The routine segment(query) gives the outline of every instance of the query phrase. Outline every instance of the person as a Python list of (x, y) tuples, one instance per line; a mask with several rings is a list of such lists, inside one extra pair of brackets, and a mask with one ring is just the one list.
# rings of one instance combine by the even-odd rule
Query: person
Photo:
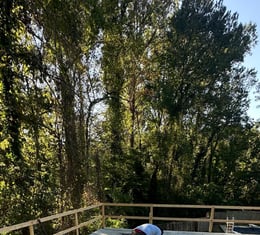
[(140, 225), (136, 227), (132, 230), (132, 234), (130, 235), (163, 235), (163, 230), (159, 227), (155, 225), (147, 223)]

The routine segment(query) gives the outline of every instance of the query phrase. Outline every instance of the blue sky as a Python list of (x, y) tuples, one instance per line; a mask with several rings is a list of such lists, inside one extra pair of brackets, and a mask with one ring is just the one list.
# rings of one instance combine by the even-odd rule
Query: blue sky
[[(251, 22), (257, 24), (258, 44), (253, 48), (252, 49), (252, 54), (247, 56), (245, 59), (244, 65), (250, 68), (254, 68), (258, 71), (257, 78), (260, 83), (260, 10), (259, 12), (260, 6), (260, 0), (223, 0), (223, 4), (227, 7), (228, 10), (231, 10), (232, 13), (237, 12), (239, 15), (239, 21), (243, 23), (247, 23)], [(260, 101), (255, 102), (255, 95), (252, 90), (250, 97), (250, 107), (248, 111), (249, 116), (255, 120), (256, 120), (260, 119), (260, 106), (259, 109), (255, 106), (260, 105)]]

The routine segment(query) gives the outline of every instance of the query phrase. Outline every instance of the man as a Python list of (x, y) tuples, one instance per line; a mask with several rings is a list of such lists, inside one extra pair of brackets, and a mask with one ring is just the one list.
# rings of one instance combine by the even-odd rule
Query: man
[(145, 223), (147, 224), (143, 224), (136, 227), (132, 230), (132, 235), (163, 235), (163, 230), (157, 226), (156, 225)]

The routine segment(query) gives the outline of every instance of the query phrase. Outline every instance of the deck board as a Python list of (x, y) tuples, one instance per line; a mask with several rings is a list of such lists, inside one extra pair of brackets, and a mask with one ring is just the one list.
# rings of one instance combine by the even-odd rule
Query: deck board
[[(92, 235), (131, 235), (131, 229), (117, 229), (109, 228), (106, 228), (98, 230), (91, 234)], [(225, 233), (221, 233), (199, 232), (195, 232), (177, 231), (173, 231), (165, 230), (163, 235), (225, 235)]]

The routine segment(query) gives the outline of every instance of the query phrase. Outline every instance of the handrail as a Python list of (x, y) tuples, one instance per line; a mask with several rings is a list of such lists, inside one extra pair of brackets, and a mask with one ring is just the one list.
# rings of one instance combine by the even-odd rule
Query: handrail
[[(119, 219), (125, 219), (147, 220), (151, 223), (156, 220), (159, 221), (165, 221), (196, 222), (209, 222), (209, 227), (207, 231), (212, 232), (214, 223), (226, 223), (228, 219), (219, 219), (215, 218), (215, 210), (231, 210), (254, 211), (260, 211), (260, 207), (250, 206), (232, 206), (210, 205), (192, 205), (184, 204), (186, 205), (180, 204), (145, 204), (123, 203), (103, 203), (103, 207), (130, 207), (128, 206), (135, 207), (145, 207), (150, 208), (149, 215), (145, 216), (137, 216), (109, 215), (104, 213), (105, 218), (103, 218), (103, 222), (106, 218)], [(187, 218), (169, 217), (165, 217), (153, 216), (153, 209), (157, 207), (158, 208), (178, 208), (201, 209), (210, 209), (209, 218)], [(246, 220), (241, 220), (232, 219), (232, 222), (242, 224), (260, 224), (260, 220), (252, 220), (244, 219)], [(103, 227), (105, 227), (105, 223), (103, 223)]]
[[(61, 213), (29, 221), (11, 226), (0, 228), (0, 233), (7, 233), (25, 228), (29, 228), (30, 235), (34, 235), (34, 226), (38, 224), (71, 215), (74, 215), (74, 220), (75, 222), (73, 226), (62, 231), (56, 233), (53, 235), (63, 235), (75, 230), (77, 235), (79, 234), (79, 229), (97, 221), (102, 221), (102, 227), (105, 227), (106, 223), (106, 219), (110, 218), (113, 219), (125, 219), (146, 220), (150, 223), (153, 223), (153, 221), (166, 221), (199, 222), (205, 222), (209, 223), (208, 231), (212, 232), (214, 222), (215, 223), (225, 223), (228, 221), (225, 219), (219, 219), (215, 218), (215, 214), (216, 210), (231, 210), (254, 211), (260, 211), (260, 207), (248, 206), (231, 206), (209, 205), (199, 205), (165, 204), (152, 204), (142, 203), (138, 204), (134, 203), (100, 203), (95, 205), (68, 211)], [(202, 218), (184, 218), (170, 217), (154, 216), (154, 208), (174, 208), (205, 209), (209, 209), (209, 216)], [(105, 212), (107, 207), (144, 207), (149, 209), (147, 216), (129, 215), (110, 215)], [(79, 224), (78, 218), (78, 214), (98, 207), (101, 214)], [(255, 220), (241, 219), (237, 220), (232, 218), (232, 222), (242, 224), (260, 224), (260, 220)]]
[[(45, 217), (37, 219), (14, 225), (1, 228), (0, 229), (0, 233), (6, 233), (22, 229), (27, 227), (30, 231), (30, 235), (34, 235), (34, 230), (33, 226), (41, 223), (50, 221), (56, 219), (71, 215), (75, 215), (75, 218), (77, 214), (85, 211), (97, 208), (102, 206), (102, 203), (101, 203), (99, 204), (98, 204), (86, 207), (68, 211), (61, 213)], [(77, 224), (75, 224), (75, 228), (72, 230), (77, 230), (82, 227), (85, 226), (85, 223), (83, 223), (79, 225)], [(100, 220), (100, 217), (97, 217), (93, 219), (92, 218), (91, 222), (96, 222), (94, 221)], [(61, 234), (67, 234), (65, 233), (58, 233)]]

